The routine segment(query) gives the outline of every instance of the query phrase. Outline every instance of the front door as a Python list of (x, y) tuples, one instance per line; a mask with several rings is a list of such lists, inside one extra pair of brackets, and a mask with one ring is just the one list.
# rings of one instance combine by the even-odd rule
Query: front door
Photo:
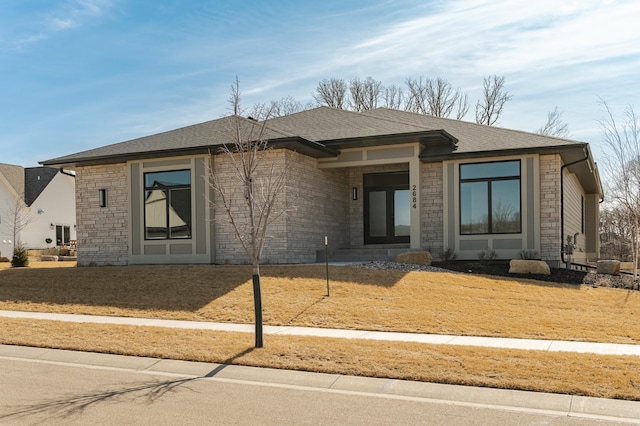
[(380, 244), (409, 243), (410, 235), (410, 207), (409, 176), (408, 172), (397, 172), (393, 173), (386, 173), (364, 174), (364, 244)]

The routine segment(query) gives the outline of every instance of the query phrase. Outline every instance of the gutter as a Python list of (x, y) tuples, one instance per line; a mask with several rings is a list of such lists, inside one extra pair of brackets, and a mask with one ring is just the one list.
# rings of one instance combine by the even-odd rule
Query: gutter
[[(585, 157), (583, 158), (561, 166), (560, 171), (560, 209), (561, 233), (560, 237), (561, 243), (561, 262), (567, 264), (565, 255), (566, 253), (564, 242), (564, 184), (563, 173), (564, 169), (571, 166), (589, 160), (589, 149), (583, 150)], [(574, 240), (576, 235), (578, 235), (574, 233)], [(575, 239), (574, 242), (575, 245)]]

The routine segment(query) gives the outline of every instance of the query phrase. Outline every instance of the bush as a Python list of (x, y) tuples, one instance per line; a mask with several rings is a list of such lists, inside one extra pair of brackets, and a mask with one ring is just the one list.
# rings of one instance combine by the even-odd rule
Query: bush
[(451, 262), (457, 259), (457, 254), (450, 247), (439, 254), (441, 261), (446, 264)]
[(518, 254), (519, 259), (524, 260), (541, 260), (540, 255), (537, 250), (521, 250)]
[(29, 262), (27, 250), (25, 248), (22, 244), (17, 244), (14, 249), (13, 253), (13, 257), (10, 264), (14, 267), (27, 267)]
[(477, 255), (481, 263), (485, 263), (489, 261), (496, 260), (498, 256), (496, 251), (495, 250), (491, 250), (487, 252), (485, 251), (480, 251)]

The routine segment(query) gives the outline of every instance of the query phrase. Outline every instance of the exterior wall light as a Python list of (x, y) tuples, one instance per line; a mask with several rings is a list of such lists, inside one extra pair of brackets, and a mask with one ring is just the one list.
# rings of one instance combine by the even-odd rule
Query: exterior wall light
[(353, 187), (352, 190), (352, 200), (358, 200), (358, 189), (357, 187)]
[(106, 207), (107, 205), (107, 190), (103, 188), (99, 190), (99, 206), (102, 207)]

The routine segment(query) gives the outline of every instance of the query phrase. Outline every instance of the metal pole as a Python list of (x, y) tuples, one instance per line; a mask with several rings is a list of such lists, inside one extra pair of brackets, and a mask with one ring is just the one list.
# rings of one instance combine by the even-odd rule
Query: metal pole
[(329, 271), (328, 252), (328, 238), (325, 234), (325, 254), (326, 272), (327, 292), (327, 296), (330, 296), (329, 277)]

